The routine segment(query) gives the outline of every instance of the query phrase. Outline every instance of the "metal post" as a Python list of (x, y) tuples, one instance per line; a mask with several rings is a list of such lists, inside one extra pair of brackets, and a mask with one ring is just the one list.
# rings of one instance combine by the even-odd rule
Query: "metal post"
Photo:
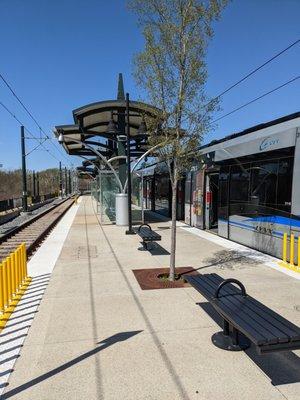
[(40, 185), (39, 176), (39, 172), (37, 172), (36, 175), (36, 193), (39, 198), (40, 195)]
[(126, 126), (127, 148), (127, 180), (128, 184), (127, 184), (128, 206), (128, 229), (125, 234), (135, 234), (135, 233), (132, 228), (132, 218), (131, 197), (132, 192), (131, 187), (131, 168), (130, 161), (131, 157), (130, 156), (130, 128), (129, 121), (130, 123), (129, 112), (129, 95), (130, 94), (126, 93), (126, 116), (127, 122)]
[[(125, 135), (125, 116), (123, 111), (118, 109), (117, 114), (117, 122), (118, 130), (120, 133)], [(119, 178), (123, 186), (124, 186), (126, 179), (126, 162), (125, 157), (124, 159), (120, 159), (119, 164)], [(117, 100), (122, 102), (125, 100), (124, 93), (124, 88), (123, 77), (121, 73), (119, 74), (118, 87)], [(117, 152), (118, 156), (125, 156), (125, 143), (122, 141), (118, 141), (117, 145), (118, 147)]]
[(144, 179), (143, 172), (142, 170), (141, 191), (141, 200), (142, 216), (142, 221), (143, 225), (145, 223), (144, 214)]
[(59, 197), (62, 197), (62, 171), (61, 162), (59, 162)]
[(32, 173), (32, 188), (33, 196), (35, 199), (36, 195), (36, 175), (34, 170)]
[(223, 334), (226, 336), (228, 336), (230, 332), (229, 331), (229, 325), (228, 320), (227, 322), (224, 318), (223, 323)]
[(26, 212), (28, 211), (27, 194), (27, 185), (26, 166), (26, 160), (25, 143), (24, 126), (21, 126), (21, 143), (22, 163), (22, 181), (23, 185), (22, 202), (23, 211)]

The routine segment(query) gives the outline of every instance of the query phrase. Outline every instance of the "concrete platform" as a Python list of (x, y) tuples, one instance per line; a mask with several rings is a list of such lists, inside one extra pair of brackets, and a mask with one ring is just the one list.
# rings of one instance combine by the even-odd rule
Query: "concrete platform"
[[(214, 347), (211, 341), (212, 334), (219, 330), (219, 319), (203, 298), (192, 288), (141, 291), (131, 269), (168, 266), (169, 256), (161, 252), (138, 252), (139, 240), (138, 236), (125, 236), (125, 229), (111, 225), (100, 225), (90, 197), (84, 197), (76, 213), (66, 215), (61, 222), (61, 227), (71, 225), (64, 240), (44, 244), (39, 251), (50, 251), (54, 267), (42, 265), (35, 264), (33, 285), (30, 289), (24, 302), (32, 301), (41, 284), (44, 293), (38, 308), (32, 315), (23, 315), (21, 321), (15, 320), (10, 329), (18, 332), (18, 323), (31, 324), (20, 352), (1, 399), (44, 400), (60, 399), (151, 400), (201, 399), (260, 400), (284, 399), (295, 400), (300, 398), (300, 351), (258, 356), (252, 347), (245, 352), (227, 352)], [(251, 294), (300, 326), (300, 281), (275, 270), (256, 259), (244, 255), (242, 251), (231, 249), (182, 229), (178, 229), (177, 252), (177, 265), (198, 267), (200, 272), (216, 272), (224, 277), (233, 277), (241, 280)], [(168, 222), (154, 222), (153, 227), (163, 236), (160, 244), (165, 250), (170, 251), (170, 231)], [(9, 349), (16, 347), (12, 337), (1, 357), (9, 358)], [(4, 331), (0, 336), (2, 341), (8, 341)], [(47, 272), (41, 273), (46, 266)]]

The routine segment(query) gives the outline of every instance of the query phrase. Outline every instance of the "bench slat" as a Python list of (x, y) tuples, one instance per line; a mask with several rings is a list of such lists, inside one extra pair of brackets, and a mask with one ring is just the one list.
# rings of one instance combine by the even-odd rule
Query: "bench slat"
[(244, 298), (241, 296), (227, 296), (230, 294), (236, 294), (241, 292), (233, 285), (229, 284), (223, 287), (221, 293), (226, 294), (219, 300), (213, 300), (216, 288), (224, 279), (216, 274), (207, 274), (196, 276), (185, 276), (191, 285), (208, 299), (221, 315), (226, 314), (227, 319), (234, 325), (239, 325), (238, 329), (251, 339), (255, 343), (259, 345), (265, 344), (267, 345), (279, 343), (285, 343), (291, 341), (295, 341), (300, 339), (300, 329), (296, 326), (274, 312), (250, 296)]
[[(238, 291), (234, 291), (230, 290), (232, 288), (226, 288), (227, 284), (226, 286), (222, 288), (222, 293), (230, 296), (226, 297), (222, 297), (215, 301), (219, 303), (220, 308), (223, 303), (227, 306), (233, 310), (231, 311), (238, 313), (242, 313), (241, 317), (247, 324), (252, 326), (256, 330), (260, 332), (266, 338), (268, 343), (284, 343), (290, 341), (290, 336), (280, 330), (275, 326), (270, 323), (259, 314), (256, 310), (252, 310), (249, 306), (249, 295), (245, 298), (240, 295), (236, 296), (232, 296), (233, 292), (235, 294), (239, 293)], [(213, 276), (209, 278), (212, 282), (217, 287), (219, 283), (215, 284)]]
[(139, 236), (145, 240), (149, 240), (153, 241), (153, 240), (157, 241), (161, 240), (161, 235), (160, 235), (154, 231), (153, 231), (148, 228), (141, 228), (140, 230), (136, 230), (136, 232)]
[[(300, 331), (299, 327), (298, 327), (258, 301), (249, 295), (247, 298), (246, 306), (254, 312), (258, 314), (263, 319), (266, 326), (270, 326), (269, 324), (281, 332), (288, 337), (289, 341), (295, 341), (300, 340)], [(211, 274), (211, 278), (219, 285), (223, 279), (216, 274)], [(232, 289), (233, 285), (227, 285), (221, 290), (227, 293), (232, 293), (233, 291)]]
[[(234, 312), (228, 307), (224, 303), (222, 309), (216, 305), (213, 301), (214, 292), (215, 292), (211, 285), (203, 280), (202, 279), (201, 283), (194, 280), (190, 276), (188, 280), (201, 294), (203, 290), (208, 294), (210, 301), (214, 308), (227, 320), (233, 325), (238, 327), (238, 329), (248, 337), (249, 337), (251, 341), (258, 345), (268, 344), (267, 338), (259, 331), (255, 330), (252, 326), (246, 323), (237, 312)], [(202, 274), (201, 278), (204, 276)]]

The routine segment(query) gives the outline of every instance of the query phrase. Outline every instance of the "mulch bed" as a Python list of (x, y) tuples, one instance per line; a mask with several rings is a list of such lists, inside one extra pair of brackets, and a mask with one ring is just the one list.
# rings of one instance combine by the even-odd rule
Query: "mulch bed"
[[(189, 287), (190, 284), (181, 279), (174, 282), (171, 282), (167, 280), (163, 280), (158, 277), (159, 275), (169, 273), (169, 268), (150, 268), (148, 269), (138, 269), (132, 270), (142, 290), (163, 289), (172, 288), (176, 288)], [(176, 274), (182, 274), (187, 273), (190, 275), (198, 275), (198, 272), (194, 268), (190, 267), (177, 267), (176, 270)]]

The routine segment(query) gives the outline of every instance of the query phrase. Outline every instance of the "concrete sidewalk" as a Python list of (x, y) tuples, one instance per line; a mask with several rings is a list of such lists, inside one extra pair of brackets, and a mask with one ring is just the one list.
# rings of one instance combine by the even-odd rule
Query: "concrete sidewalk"
[[(139, 242), (138, 236), (125, 236), (123, 228), (109, 225), (101, 226), (94, 212), (90, 198), (85, 196), (81, 203), (54, 269), (41, 303), (14, 369), (3, 398), (39, 400), (65, 399), (146, 400), (204, 399), (259, 400), (284, 399), (295, 400), (300, 398), (300, 351), (257, 356), (253, 347), (245, 352), (227, 352), (214, 347), (211, 342), (211, 335), (219, 330), (219, 320), (202, 296), (192, 288), (141, 291), (131, 269), (168, 266), (169, 255), (152, 255), (148, 252), (138, 252)], [(203, 272), (216, 272), (225, 278), (232, 277), (239, 279), (245, 284), (248, 292), (295, 323), (300, 326), (300, 282), (238, 253), (178, 228), (177, 266), (203, 267)], [(162, 235), (161, 247), (170, 251), (170, 233), (168, 221), (152, 224)]]

